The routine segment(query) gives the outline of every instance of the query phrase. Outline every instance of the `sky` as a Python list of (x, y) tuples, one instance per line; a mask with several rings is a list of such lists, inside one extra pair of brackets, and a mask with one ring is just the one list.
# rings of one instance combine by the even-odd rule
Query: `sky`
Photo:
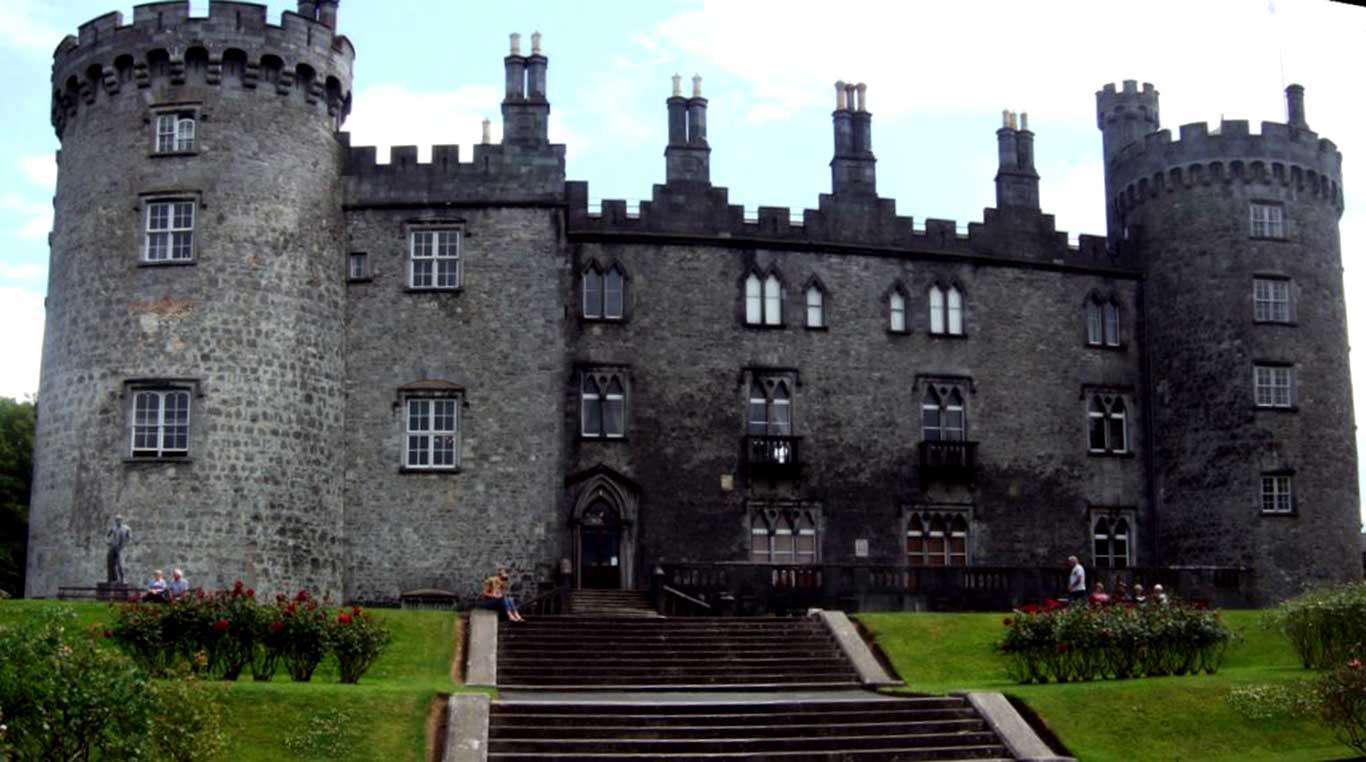
[[(1068, 233), (1105, 234), (1103, 179), (1094, 94), (1104, 83), (1131, 79), (1153, 83), (1160, 92), (1162, 127), (1221, 119), (1285, 122), (1284, 85), (1303, 84), (1309, 125), (1343, 151), (1346, 212), (1340, 221), (1350, 337), (1366, 337), (1366, 209), (1355, 203), (1366, 173), (1366, 106), (1359, 80), (1366, 68), (1366, 9), (1321, 0), (948, 1), (665, 0), (523, 0), (495, 3), (418, 0), (341, 0), (338, 27), (356, 46), (353, 111), (345, 127), (359, 146), (415, 145), (425, 160), (432, 144), (460, 143), (466, 159), (486, 116), (497, 134), (507, 33), (541, 31), (548, 61), (552, 140), (567, 144), (567, 177), (590, 182), (590, 197), (640, 200), (662, 179), (670, 75), (704, 77), (713, 184), (729, 188), (731, 201), (749, 206), (816, 207), (818, 193), (828, 192), (834, 81), (867, 82), (880, 195), (895, 199), (901, 215), (977, 222), (994, 199), (995, 137), (1003, 109), (1027, 112), (1035, 136), (1042, 208)], [(0, 233), (0, 395), (21, 399), (37, 394), (57, 142), (49, 122), (51, 51), (82, 22), (115, 9), (131, 21), (131, 4), (101, 0), (0, 0), (0, 70), (11, 72), (0, 102)], [(1366, 414), (1366, 351), (1351, 357), (1356, 415)], [(295, 2), (267, 2), (272, 22)], [(1358, 426), (1358, 451), (1366, 454), (1366, 433)], [(208, 2), (193, 0), (192, 11), (206, 14)]]

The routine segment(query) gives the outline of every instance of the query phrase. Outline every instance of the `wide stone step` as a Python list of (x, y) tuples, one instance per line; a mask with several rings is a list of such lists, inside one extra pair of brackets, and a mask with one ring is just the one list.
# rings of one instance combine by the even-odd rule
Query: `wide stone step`
[(547, 622), (540, 618), (530, 618), (521, 623), (502, 622), (501, 630), (514, 631), (596, 632), (620, 632), (625, 631), (678, 633), (700, 631), (777, 632), (822, 632), (822, 628), (809, 623), (779, 623), (760, 625), (731, 622), (703, 622), (673, 625), (680, 620), (657, 618), (626, 617), (614, 619), (610, 622)]
[(1003, 746), (984, 746), (980, 747), (958, 747), (946, 749), (895, 749), (827, 751), (797, 751), (775, 752), (697, 754), (577, 753), (491, 753), (486, 756), (490, 760), (513, 760), (557, 762), (671, 762), (716, 762), (720, 760), (750, 760), (757, 762), (1014, 762)]
[(771, 738), (738, 735), (724, 738), (692, 739), (640, 739), (606, 738), (580, 739), (558, 738), (538, 739), (490, 737), (489, 753), (532, 752), (551, 751), (561, 753), (610, 751), (616, 753), (684, 754), (689, 753), (739, 753), (750, 752), (877, 750), (917, 748), (930, 749), (959, 748), (988, 748), (997, 744), (995, 734), (988, 732), (966, 732), (962, 733), (909, 733), (874, 736), (842, 735)]
[(658, 632), (515, 632), (499, 632), (499, 643), (527, 642), (543, 644), (575, 643), (637, 643), (648, 644), (669, 643), (690, 644), (714, 642), (729, 643), (789, 643), (793, 644), (832, 643), (829, 638), (817, 633), (796, 632), (790, 633), (702, 631), (669, 634)]
[(604, 726), (614, 723), (624, 723), (637, 728), (670, 727), (694, 723), (696, 727), (739, 726), (755, 726), (786, 723), (790, 726), (814, 723), (818, 721), (845, 723), (851, 726), (868, 723), (896, 723), (976, 720), (978, 715), (970, 709), (921, 709), (904, 712), (825, 712), (818, 718), (805, 718), (800, 714), (781, 712), (763, 715), (745, 714), (694, 714), (643, 715), (639, 714), (597, 715), (556, 714), (496, 715), (498, 727), (510, 730), (523, 727), (540, 729), (567, 726)]
[(499, 677), (501, 681), (536, 682), (557, 678), (576, 679), (582, 681), (609, 679), (616, 681), (645, 681), (663, 678), (682, 678), (721, 681), (731, 678), (736, 682), (778, 682), (789, 676), (798, 679), (855, 679), (856, 673), (840, 662), (832, 662), (813, 665), (797, 670), (777, 670), (766, 668), (749, 668), (708, 665), (694, 665), (647, 669), (628, 665), (616, 666), (609, 664), (597, 667), (574, 666), (558, 667), (549, 665), (542, 667), (525, 666), (509, 668), (499, 667)]
[[(864, 723), (838, 722), (802, 723), (794, 722), (767, 725), (699, 724), (651, 725), (586, 724), (575, 726), (533, 726), (498, 721), (496, 726), (499, 737), (531, 740), (560, 738), (584, 740), (598, 738), (641, 740), (748, 738), (774, 738), (848, 736), (868, 737), (956, 733), (986, 733), (985, 722), (975, 718), (955, 719), (902, 722), (893, 723), (884, 719)], [(616, 722), (622, 718), (604, 718), (604, 722)]]
[[(731, 667), (742, 665), (771, 668), (797, 667), (833, 661), (844, 662), (833, 651), (823, 654), (813, 654), (794, 657), (778, 656), (766, 651), (755, 655), (741, 656), (725, 651), (700, 655), (683, 653), (670, 653), (658, 655), (645, 655), (634, 653), (612, 656), (610, 663), (616, 665), (639, 665), (663, 667), (714, 664)], [(511, 667), (541, 665), (549, 663), (565, 663), (563, 658), (538, 652), (517, 651), (501, 654), (498, 662), (500, 669)], [(584, 660), (600, 664), (602, 659)]]
[(690, 681), (686, 678), (671, 679), (656, 679), (652, 682), (607, 682), (585, 681), (567, 677), (568, 682), (560, 681), (517, 682), (500, 680), (498, 686), (501, 691), (644, 691), (648, 692), (689, 690), (704, 691), (812, 691), (847, 690), (860, 687), (861, 683), (854, 680), (827, 680), (801, 681), (785, 675), (784, 679), (770, 682), (711, 682), (700, 680)]
[(633, 721), (648, 717), (700, 716), (707, 717), (735, 717), (802, 716), (806, 714), (830, 714), (834, 716), (863, 713), (892, 714), (908, 711), (964, 710), (976, 717), (976, 713), (962, 696), (910, 696), (906, 698), (842, 699), (838, 701), (727, 701), (724, 695), (718, 695), (716, 701), (681, 703), (604, 703), (520, 701), (495, 701), (492, 706), (492, 716), (502, 718), (520, 715), (543, 717), (574, 717), (597, 716), (628, 717)]

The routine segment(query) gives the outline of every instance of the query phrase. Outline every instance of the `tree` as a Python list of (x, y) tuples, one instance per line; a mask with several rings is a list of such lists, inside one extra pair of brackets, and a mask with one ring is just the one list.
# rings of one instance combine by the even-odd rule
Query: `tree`
[(17, 597), (23, 594), (28, 530), (28, 515), (32, 474), (32, 457), (36, 407), (33, 401), (18, 402), (10, 398), (0, 397), (0, 590)]

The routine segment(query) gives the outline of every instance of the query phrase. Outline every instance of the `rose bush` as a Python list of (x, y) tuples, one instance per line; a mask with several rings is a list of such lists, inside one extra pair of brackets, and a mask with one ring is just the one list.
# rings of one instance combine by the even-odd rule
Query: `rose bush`
[(1366, 641), (1366, 582), (1354, 582), (1348, 584), (1314, 590), (1282, 603), (1268, 615), (1268, 624), (1284, 633), (1306, 668), (1317, 669), (1340, 665), (1349, 661)]
[(1145, 605), (1068, 606), (1049, 599), (1042, 605), (1027, 604), (1004, 621), (1008, 633), (998, 647), (1005, 657), (1008, 677), (1020, 683), (1085, 681), (1108, 677), (1122, 679), (1141, 676), (1178, 675), (1202, 671), (1212, 674), (1219, 668), (1233, 634), (1214, 611), (1174, 601), (1166, 606), (1153, 603)]
[(357, 683), (381, 653), (390, 640), (390, 631), (358, 606), (354, 606), (349, 610), (343, 609), (328, 627), (328, 644), (338, 661), (341, 683)]

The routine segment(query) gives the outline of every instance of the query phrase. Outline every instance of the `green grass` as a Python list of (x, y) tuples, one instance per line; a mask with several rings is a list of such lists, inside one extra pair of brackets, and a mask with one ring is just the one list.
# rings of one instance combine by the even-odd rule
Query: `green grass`
[[(282, 669), (271, 682), (253, 682), (248, 675), (235, 683), (222, 683), (228, 741), (226, 758), (238, 762), (272, 762), (276, 760), (383, 760), (387, 762), (425, 761), (425, 731), (428, 706), (437, 694), (463, 690), (449, 678), (454, 647), (455, 617), (448, 612), (371, 609), (370, 614), (390, 627), (393, 637), (390, 646), (357, 685), (340, 685), (334, 660), (324, 660), (309, 683), (292, 683)], [(84, 602), (65, 604), (76, 612), (78, 624), (98, 634), (113, 616), (109, 604)], [(0, 624), (15, 622), (56, 604), (50, 601), (0, 601)], [(314, 733), (305, 750), (287, 748), (284, 741), (291, 736), (304, 736), (321, 722), (329, 722), (338, 733)]]
[(871, 613), (856, 617), (870, 629), (907, 684), (907, 691), (937, 693), (959, 690), (991, 690), (1015, 695), (1025, 700), (1082, 762), (1117, 760), (1136, 762), (1298, 760), (1328, 760), (1354, 757), (1351, 749), (1337, 742), (1329, 730), (1310, 719), (1247, 720), (1232, 710), (1224, 699), (1233, 687), (1308, 679), (1315, 674), (1301, 668), (1287, 641), (1277, 632), (1262, 628), (1260, 611), (1226, 611), (1221, 615), (1245, 640), (1231, 648), (1223, 667), (1216, 675), (1110, 680), (1068, 684), (1019, 685), (1006, 678), (1003, 660), (992, 647), (1004, 635), (1003, 614)]

